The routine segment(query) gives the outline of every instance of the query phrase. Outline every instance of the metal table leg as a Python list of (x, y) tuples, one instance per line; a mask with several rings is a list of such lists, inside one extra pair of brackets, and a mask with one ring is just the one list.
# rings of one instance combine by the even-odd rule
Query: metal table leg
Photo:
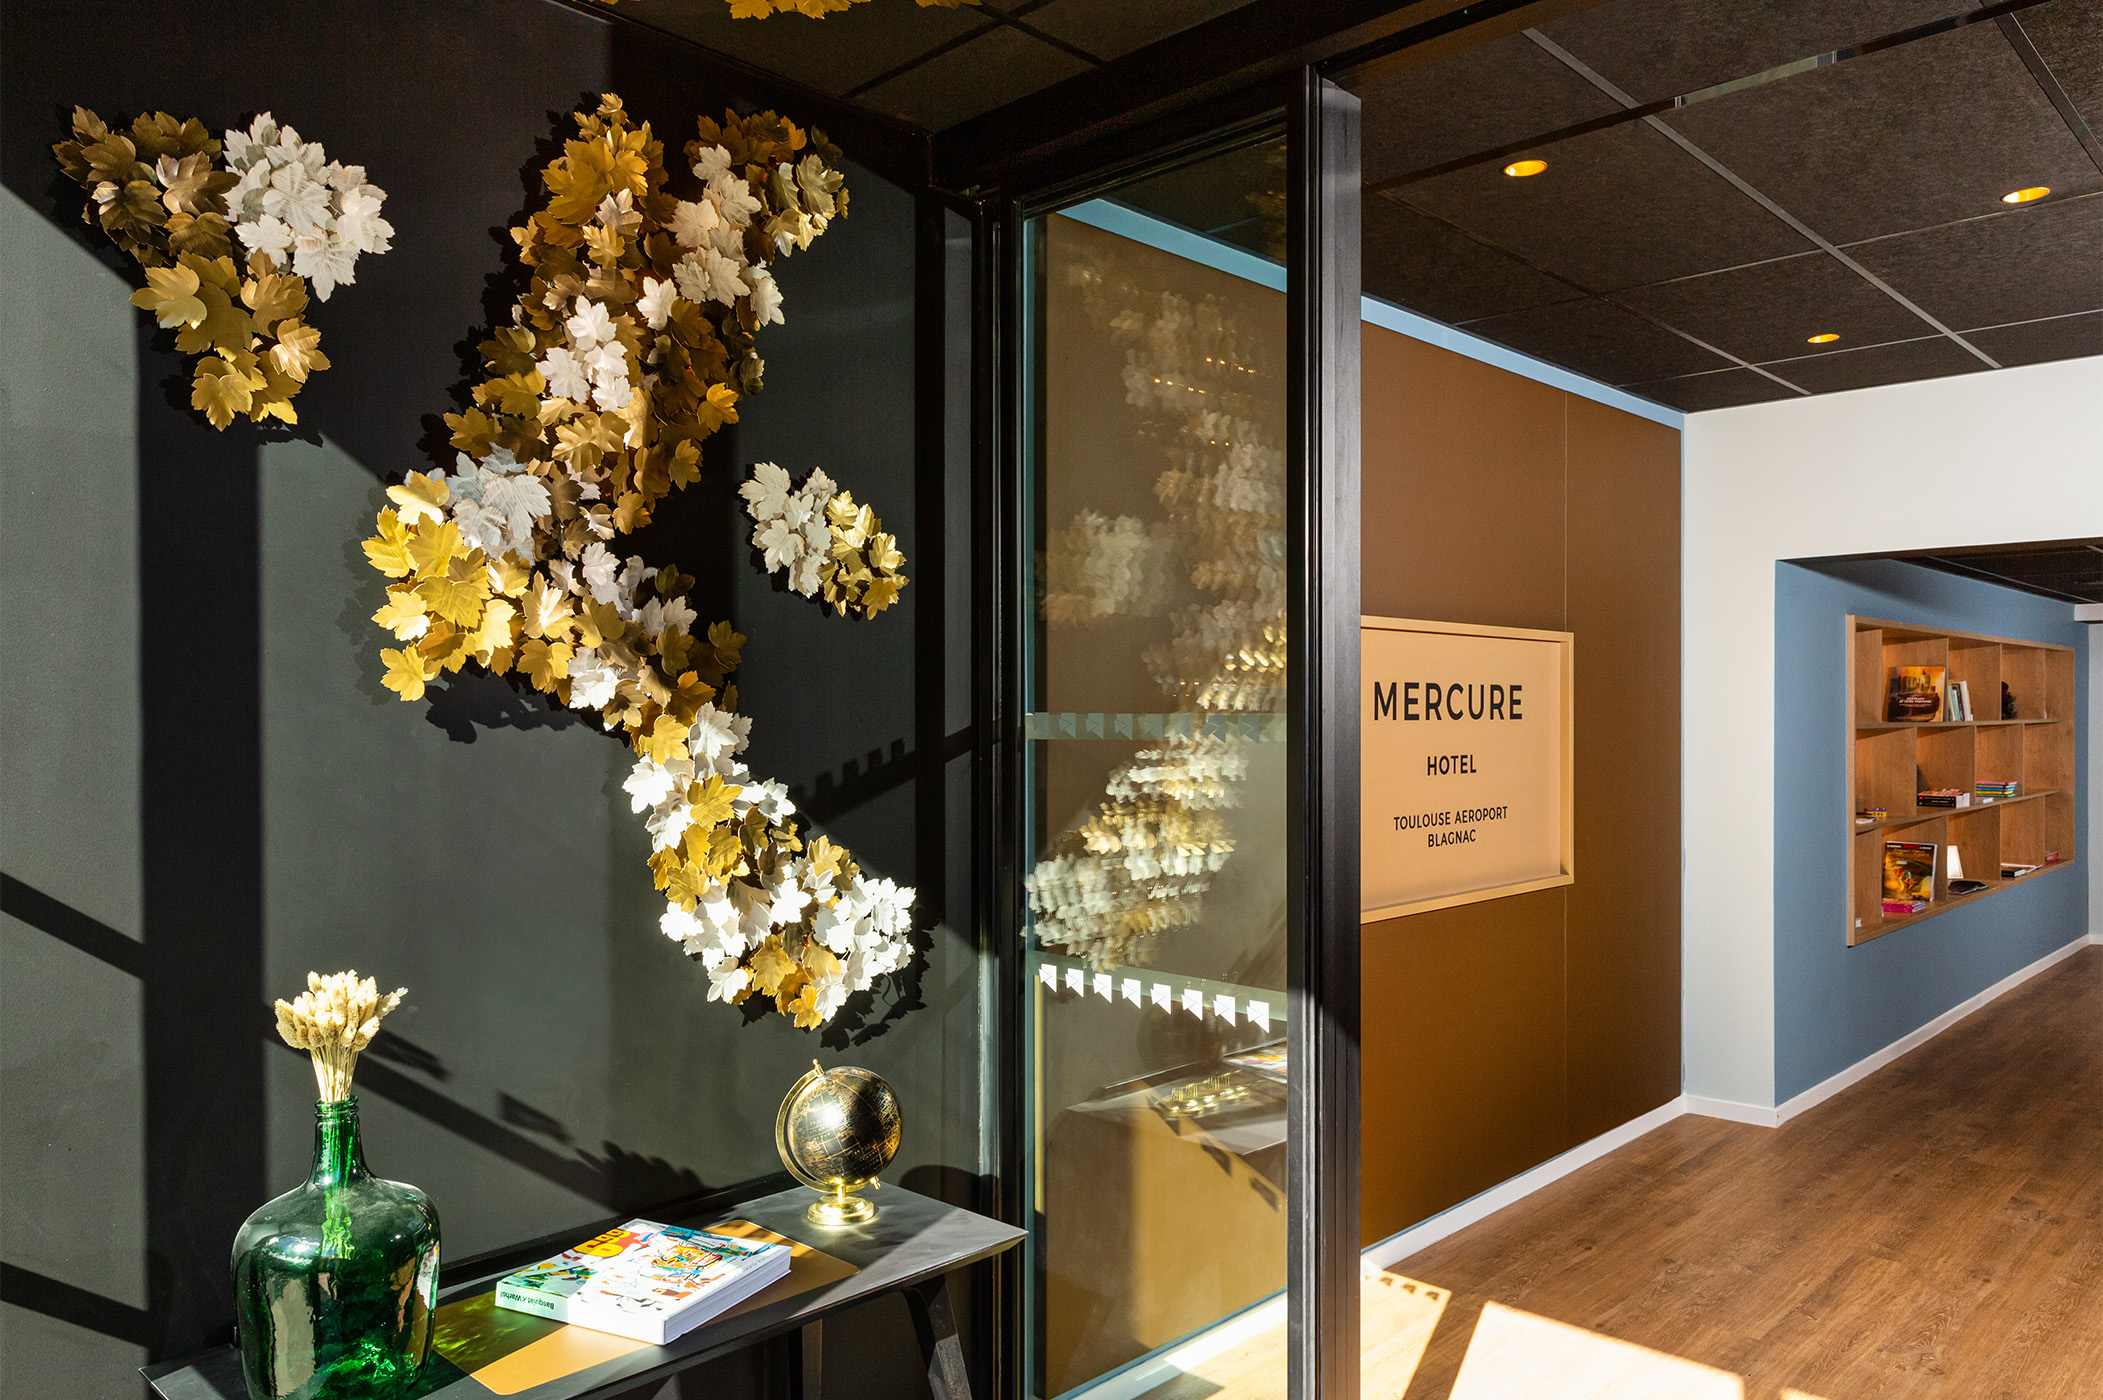
[(954, 1317), (945, 1276), (904, 1290), (926, 1364), (933, 1400), (971, 1400), (971, 1388)]
[(822, 1321), (813, 1321), (800, 1328), (800, 1335), (784, 1339), (788, 1353), (789, 1387), (789, 1400), (822, 1400)]

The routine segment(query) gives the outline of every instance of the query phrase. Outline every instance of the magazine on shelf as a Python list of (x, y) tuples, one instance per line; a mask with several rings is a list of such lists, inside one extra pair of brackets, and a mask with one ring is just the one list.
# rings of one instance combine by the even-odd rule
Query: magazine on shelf
[(1891, 667), (1887, 714), (1888, 721), (1933, 722), (1944, 719), (1944, 684), (1946, 668), (1939, 666)]
[(1884, 848), (1883, 871), (1883, 899), (1888, 902), (1932, 901), (1934, 889), (1937, 843), (1887, 841)]
[(792, 1251), (786, 1245), (634, 1220), (503, 1280), (496, 1290), (497, 1305), (645, 1342), (663, 1344), (715, 1316), (788, 1273)]

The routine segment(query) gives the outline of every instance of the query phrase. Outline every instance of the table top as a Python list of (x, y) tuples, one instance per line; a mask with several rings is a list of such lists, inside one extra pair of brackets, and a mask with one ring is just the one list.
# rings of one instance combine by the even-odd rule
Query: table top
[[(879, 1212), (872, 1221), (856, 1226), (827, 1228), (808, 1223), (804, 1211), (818, 1196), (807, 1188), (793, 1188), (693, 1219), (663, 1222), (702, 1227), (734, 1220), (748, 1221), (857, 1267), (855, 1275), (699, 1326), (662, 1346), (644, 1346), (564, 1378), (514, 1392), (515, 1400), (579, 1400), (615, 1394), (820, 1319), (877, 1295), (934, 1278), (1001, 1253), (1023, 1238), (1023, 1230), (888, 1184), (870, 1195)], [(142, 1373), (162, 1400), (248, 1400), (237, 1352), (223, 1345), (190, 1359), (148, 1366)], [(439, 1400), (485, 1400), (494, 1392), (434, 1352), (414, 1396)], [(440, 1306), (490, 1291), (509, 1270), (462, 1282), (441, 1292)]]

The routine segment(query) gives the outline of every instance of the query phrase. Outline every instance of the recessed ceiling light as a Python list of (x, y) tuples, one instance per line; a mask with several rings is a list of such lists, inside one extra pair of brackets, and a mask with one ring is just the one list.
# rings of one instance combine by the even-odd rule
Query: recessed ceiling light
[(2002, 202), (2010, 204), (2022, 204), (2040, 199), (2051, 193), (2050, 187), (2034, 186), (2015, 190), (2002, 196)]
[(1814, 344), (1825, 344), (1835, 342), (1841, 338), (1838, 333), (1830, 332), (1822, 332), (1807, 337), (1807, 343)]
[(1513, 177), (1528, 177), (1544, 172), (1548, 164), (1542, 159), (1527, 159), (1514, 162), (1504, 167), (1503, 174)]

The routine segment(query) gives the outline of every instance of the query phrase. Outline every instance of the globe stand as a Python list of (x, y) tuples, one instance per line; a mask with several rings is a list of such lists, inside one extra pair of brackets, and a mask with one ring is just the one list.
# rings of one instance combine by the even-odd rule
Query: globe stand
[(806, 1220), (824, 1229), (861, 1225), (877, 1217), (878, 1207), (857, 1193), (879, 1188), (878, 1174), (896, 1155), (902, 1126), (896, 1100), (888, 1085), (867, 1070), (844, 1066), (827, 1071), (814, 1060), (811, 1071), (800, 1078), (784, 1098), (775, 1123), (775, 1141), (782, 1163), (799, 1182), (821, 1196), (806, 1209)]
[[(862, 1196), (848, 1193), (845, 1182), (834, 1182), (832, 1195), (810, 1204), (805, 1215), (811, 1223), (825, 1227), (840, 1227), (865, 1223), (875, 1218), (877, 1210), (873, 1203)], [(878, 1184), (870, 1182), (872, 1189)]]

